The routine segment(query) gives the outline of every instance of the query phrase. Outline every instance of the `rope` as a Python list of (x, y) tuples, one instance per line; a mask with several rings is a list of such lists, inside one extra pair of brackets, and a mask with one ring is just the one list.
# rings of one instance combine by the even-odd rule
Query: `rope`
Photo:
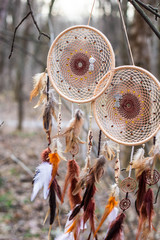
[(129, 177), (131, 176), (132, 166), (133, 156), (134, 150), (134, 146), (132, 146), (131, 154), (130, 159), (130, 163), (129, 174), (128, 178)]
[(131, 59), (132, 65), (135, 65), (134, 62), (133, 56), (130, 44), (128, 36), (126, 27), (125, 22), (123, 16), (121, 5), (120, 0), (117, 0), (119, 8), (120, 15), (122, 22), (123, 28), (127, 42), (128, 47)]
[(93, 9), (95, 4), (95, 0), (93, 0), (93, 2), (90, 14), (88, 22), (88, 26), (90, 24), (90, 20), (91, 20)]

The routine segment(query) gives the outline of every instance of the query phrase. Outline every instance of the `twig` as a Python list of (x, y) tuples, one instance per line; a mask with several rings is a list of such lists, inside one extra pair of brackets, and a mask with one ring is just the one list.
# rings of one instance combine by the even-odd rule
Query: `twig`
[(34, 173), (19, 159), (13, 154), (11, 154), (10, 158), (19, 165), (33, 178), (34, 177)]
[[(16, 45), (17, 44), (14, 44), (14, 48), (15, 48), (21, 51), (27, 55), (31, 57), (39, 64), (44, 68), (46, 67), (46, 65), (34, 56), (36, 55), (29, 52), (25, 49), (21, 47)], [(3, 38), (5, 37), (0, 36), (0, 41), (1, 41), (6, 44), (10, 46), (10, 42), (8, 41), (6, 40), (8, 39)]]
[(0, 125), (0, 128), (4, 123), (4, 121), (2, 121)]
[(23, 22), (26, 18), (27, 20), (27, 18), (31, 13), (30, 11), (20, 22), (16, 27), (14, 31), (12, 43), (11, 48), (11, 50), (8, 58), (10, 59), (12, 55), (13, 52), (15, 39), (16, 33), (19, 27)]
[(11, 50), (8, 58), (10, 59), (12, 55), (14, 47), (15, 38), (16, 34), (17, 31), (20, 26), (24, 21), (25, 20), (27, 19), (29, 15), (31, 15), (33, 22), (37, 29), (39, 33), (38, 41), (39, 40), (40, 40), (41, 35), (43, 35), (49, 39), (51, 38), (46, 34), (40, 31), (40, 29), (37, 23), (33, 14), (32, 8), (31, 7), (30, 0), (27, 0), (27, 3), (30, 11), (28, 13), (20, 22), (16, 27), (14, 31), (12, 43), (11, 48)]
[(153, 24), (146, 14), (142, 9), (136, 2), (136, 0), (128, 0), (134, 7), (139, 13), (150, 27), (155, 34), (156, 34), (159, 39), (160, 39), (160, 33)]
[(160, 19), (160, 14), (158, 14), (158, 8), (154, 8), (153, 6), (149, 5), (146, 4), (139, 0), (135, 0), (136, 2), (147, 10), (149, 11), (157, 17), (159, 17)]
[(38, 39), (40, 39), (41, 35), (43, 35), (49, 39), (51, 38), (46, 34), (40, 31), (40, 29), (37, 23), (33, 14), (32, 8), (31, 7), (30, 0), (27, 0), (28, 7), (29, 7), (32, 19), (39, 33), (39, 35)]

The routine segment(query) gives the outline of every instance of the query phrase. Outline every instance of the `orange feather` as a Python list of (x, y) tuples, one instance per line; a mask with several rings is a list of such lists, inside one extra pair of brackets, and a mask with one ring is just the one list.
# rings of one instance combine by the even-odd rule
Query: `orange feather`
[(52, 177), (49, 185), (49, 189), (51, 185), (53, 181), (53, 180), (55, 177), (57, 173), (58, 168), (60, 160), (60, 158), (58, 154), (59, 153), (50, 153), (49, 156), (49, 161), (52, 165), (53, 166), (52, 171)]
[(99, 224), (99, 225), (96, 230), (94, 234), (94, 236), (95, 236), (97, 232), (98, 232), (102, 225), (105, 220), (111, 212), (113, 209), (113, 208), (117, 206), (118, 203), (119, 202), (114, 199), (116, 198), (112, 196), (110, 197), (109, 198), (108, 203), (105, 208), (105, 211)]

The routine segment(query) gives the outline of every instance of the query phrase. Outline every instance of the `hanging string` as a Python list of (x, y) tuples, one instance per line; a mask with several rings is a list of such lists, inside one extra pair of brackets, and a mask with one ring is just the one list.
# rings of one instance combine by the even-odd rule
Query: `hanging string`
[(128, 36), (126, 27), (125, 22), (123, 16), (121, 5), (120, 0), (117, 0), (119, 8), (120, 15), (122, 22), (123, 28), (127, 42), (128, 47), (131, 59), (132, 65), (135, 65), (134, 62), (133, 56), (130, 44)]
[(74, 116), (74, 105), (72, 101), (72, 119)]
[[(133, 160), (134, 146), (132, 146), (131, 154), (130, 158), (130, 162), (129, 173), (128, 177), (131, 177), (132, 165)], [(126, 194), (126, 200), (128, 197), (128, 191)]]
[(95, 4), (95, 0), (93, 0), (93, 2), (90, 14), (88, 22), (88, 26), (90, 24), (90, 20), (91, 20), (93, 9)]
[(58, 136), (60, 134), (61, 128), (61, 122), (62, 118), (61, 113), (61, 108), (62, 104), (61, 97), (59, 94), (59, 101), (58, 106), (59, 104), (58, 117)]

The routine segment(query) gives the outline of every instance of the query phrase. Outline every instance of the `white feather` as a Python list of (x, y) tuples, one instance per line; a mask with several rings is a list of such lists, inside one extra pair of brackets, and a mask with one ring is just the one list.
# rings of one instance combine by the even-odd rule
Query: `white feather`
[(110, 214), (108, 215), (107, 219), (107, 223), (109, 223), (109, 225), (107, 229), (107, 235), (110, 228), (111, 223), (115, 220), (118, 214), (119, 210), (117, 207), (114, 207)]
[(135, 154), (134, 157), (134, 161), (138, 161), (136, 160), (141, 161), (143, 158), (144, 160), (144, 154), (145, 152), (143, 148), (139, 148)]
[(31, 197), (31, 201), (33, 201), (41, 188), (43, 187), (43, 193), (44, 199), (47, 199), (49, 191), (48, 187), (51, 180), (52, 166), (52, 165), (46, 162), (45, 162), (41, 164), (36, 168), (36, 170), (37, 174), (35, 176), (33, 180), (34, 180), (34, 184), (32, 193)]
[(111, 192), (112, 196), (114, 196), (116, 198), (120, 197), (119, 196), (119, 188), (117, 184), (116, 183), (112, 185), (111, 186)]

